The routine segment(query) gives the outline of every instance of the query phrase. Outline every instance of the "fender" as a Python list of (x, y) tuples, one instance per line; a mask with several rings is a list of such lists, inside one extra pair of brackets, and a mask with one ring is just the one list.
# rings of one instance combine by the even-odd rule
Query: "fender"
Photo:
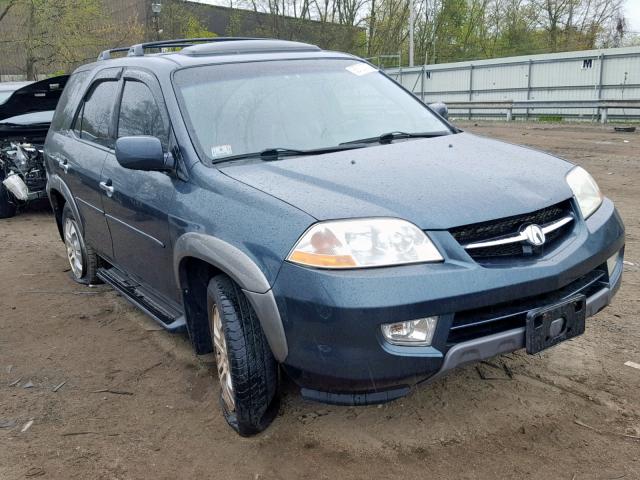
[(54, 190), (58, 192), (64, 197), (65, 201), (70, 207), (74, 216), (77, 220), (82, 233), (84, 236), (84, 225), (74, 197), (65, 182), (56, 174), (49, 174), (48, 176), (46, 188), (50, 203), (54, 206), (51, 200), (51, 191)]
[(181, 263), (184, 258), (191, 257), (199, 259), (208, 263), (231, 277), (241, 288), (254, 308), (273, 354), (278, 362), (283, 362), (288, 354), (288, 348), (285, 334), (279, 311), (270, 285), (264, 274), (251, 258), (236, 247), (224, 241), (212, 236), (194, 232), (190, 232), (182, 235), (176, 242), (174, 248), (174, 269), (177, 285), (182, 285), (181, 278)]

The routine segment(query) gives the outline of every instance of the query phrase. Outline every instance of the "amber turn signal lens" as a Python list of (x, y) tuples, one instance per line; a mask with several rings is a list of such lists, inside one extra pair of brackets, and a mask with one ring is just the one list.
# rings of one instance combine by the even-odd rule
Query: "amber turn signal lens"
[(338, 268), (355, 267), (357, 265), (353, 257), (344, 255), (340, 256), (334, 256), (322, 254), (316, 254), (299, 251), (295, 251), (290, 255), (289, 260), (293, 262), (308, 265), (312, 265), (320, 267), (327, 267)]

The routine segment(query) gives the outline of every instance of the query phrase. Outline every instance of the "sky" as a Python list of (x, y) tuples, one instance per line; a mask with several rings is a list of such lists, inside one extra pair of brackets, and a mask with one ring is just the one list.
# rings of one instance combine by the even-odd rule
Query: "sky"
[(625, 7), (625, 14), (627, 21), (627, 29), (636, 32), (640, 32), (640, 0), (626, 0)]

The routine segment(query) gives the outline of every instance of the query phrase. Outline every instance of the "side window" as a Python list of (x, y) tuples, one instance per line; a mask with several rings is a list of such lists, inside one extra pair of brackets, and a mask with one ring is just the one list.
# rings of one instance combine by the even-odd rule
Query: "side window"
[(126, 136), (138, 136), (145, 135), (157, 137), (162, 141), (163, 146), (166, 150), (169, 137), (169, 132), (168, 128), (165, 124), (159, 107), (150, 89), (143, 83), (136, 81), (126, 81), (123, 92), (118, 123), (118, 138)]
[(113, 147), (113, 141), (109, 136), (109, 127), (111, 123), (114, 103), (118, 90), (118, 81), (103, 81), (93, 86), (84, 101), (74, 125), (74, 131), (82, 138), (109, 147)]

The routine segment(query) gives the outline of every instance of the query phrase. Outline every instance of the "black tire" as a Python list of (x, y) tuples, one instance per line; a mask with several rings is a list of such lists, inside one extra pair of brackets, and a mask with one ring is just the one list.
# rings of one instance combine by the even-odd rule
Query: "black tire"
[(242, 291), (228, 276), (220, 274), (214, 277), (209, 282), (207, 291), (209, 326), (219, 368), (220, 365), (214, 332), (214, 313), (217, 309), (223, 331), (232, 388), (231, 394), (235, 404), (233, 409), (224, 401), (222, 381), (220, 401), (226, 421), (240, 436), (249, 436), (259, 433), (269, 426), (277, 414), (279, 409), (278, 374), (278, 366), (272, 354), (255, 312)]
[(70, 258), (69, 259), (71, 270), (71, 275), (74, 280), (81, 284), (95, 284), (100, 282), (97, 276), (97, 271), (99, 263), (99, 259), (92, 247), (85, 242), (78, 222), (68, 204), (65, 204), (62, 214), (62, 222), (63, 240), (67, 249), (67, 256), (70, 257), (68, 249), (69, 245), (68, 241), (66, 228), (68, 222), (73, 224), (79, 243), (79, 249), (81, 254), (80, 267), (75, 269)]
[(10, 193), (2, 182), (4, 179), (4, 174), (0, 171), (0, 219), (10, 218), (15, 216), (17, 211), (17, 202), (13, 195)]

